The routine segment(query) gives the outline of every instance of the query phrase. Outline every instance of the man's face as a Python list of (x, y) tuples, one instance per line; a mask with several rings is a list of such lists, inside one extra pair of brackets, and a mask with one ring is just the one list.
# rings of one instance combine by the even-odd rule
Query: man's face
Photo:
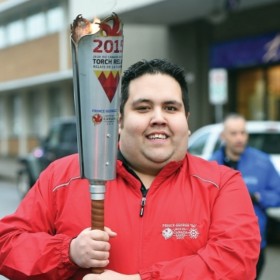
[(124, 156), (129, 162), (134, 170), (149, 174), (155, 174), (170, 161), (175, 161), (182, 160), (186, 154), (188, 137), (188, 126), (186, 114), (182, 99), (182, 94), (180, 86), (176, 80), (168, 75), (160, 74), (146, 74), (130, 82), (129, 89), (129, 96), (124, 108), (124, 112), (120, 119), (120, 149)]
[(222, 138), (225, 142), (226, 144), (226, 148), (227, 156), (233, 155), (235, 157), (239, 157), (243, 152), (247, 144), (248, 139), (248, 135), (246, 131), (246, 125), (245, 121), (241, 118), (236, 118), (238, 119), (229, 119), (225, 122), (224, 126), (224, 130), (222, 134)]

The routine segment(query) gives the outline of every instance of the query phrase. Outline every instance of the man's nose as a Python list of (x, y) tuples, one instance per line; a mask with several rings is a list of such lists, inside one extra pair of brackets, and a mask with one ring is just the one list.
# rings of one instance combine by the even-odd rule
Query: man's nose
[(166, 117), (164, 112), (162, 108), (155, 108), (153, 111), (151, 121), (152, 124), (165, 124), (166, 122)]

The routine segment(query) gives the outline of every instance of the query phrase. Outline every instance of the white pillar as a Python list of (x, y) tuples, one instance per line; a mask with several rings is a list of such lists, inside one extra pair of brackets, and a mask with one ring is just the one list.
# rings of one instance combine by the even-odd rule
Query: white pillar
[(1, 156), (7, 156), (8, 154), (8, 105), (7, 96), (2, 96), (0, 102), (0, 130), (1, 132), (0, 136), (1, 140), (0, 153)]
[(19, 150), (19, 156), (22, 156), (28, 153), (28, 135), (29, 131), (28, 122), (28, 96), (26, 92), (20, 92), (19, 95), (19, 100), (20, 104), (19, 108), (19, 112), (15, 112), (15, 114), (19, 114), (20, 117), (17, 117), (17, 119), (20, 123), (19, 124), (20, 128), (18, 136)]
[(40, 91), (40, 129), (38, 132), (38, 136), (41, 138), (46, 136), (48, 132), (49, 128), (49, 124), (50, 114), (49, 107), (51, 104), (49, 105), (49, 97), (48, 92), (46, 88), (45, 88)]

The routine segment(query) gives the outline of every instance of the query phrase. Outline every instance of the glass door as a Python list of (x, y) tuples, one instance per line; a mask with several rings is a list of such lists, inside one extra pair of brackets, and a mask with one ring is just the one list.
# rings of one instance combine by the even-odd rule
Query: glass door
[(267, 69), (267, 82), (268, 102), (268, 119), (273, 120), (280, 120), (280, 66), (274, 66)]
[(238, 73), (237, 84), (237, 111), (243, 115), (248, 120), (280, 120), (280, 65), (276, 66), (272, 66), (265, 68), (256, 68), (247, 70), (243, 70)]

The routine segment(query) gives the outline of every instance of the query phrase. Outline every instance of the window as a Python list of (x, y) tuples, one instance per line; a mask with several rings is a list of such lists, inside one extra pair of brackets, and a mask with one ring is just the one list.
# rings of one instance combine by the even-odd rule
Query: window
[(6, 35), (5, 27), (1, 26), (0, 27), (0, 48), (4, 48), (7, 44), (7, 40)]
[(25, 28), (24, 21), (22, 20), (16, 20), (18, 21), (11, 22), (11, 23), (7, 25), (7, 41), (9, 45), (12, 45), (20, 43), (24, 41), (25, 39)]
[(39, 12), (35, 14), (31, 15), (26, 18), (13, 21), (9, 23), (5, 26), (0, 26), (0, 49), (8, 46), (18, 44), (23, 42), (27, 40), (31, 40), (47, 35), (48, 33), (52, 33), (60, 31), (63, 27), (65, 22), (64, 18), (63, 7), (56, 7), (43, 12)]
[[(267, 71), (267, 81), (268, 101), (268, 119), (276, 120), (280, 120), (280, 67), (278, 64), (277, 66), (273, 66), (268, 68)], [(278, 50), (280, 49), (278, 46)]]
[(196, 140), (189, 148), (188, 150), (191, 154), (198, 155), (202, 155), (203, 153), (203, 149), (205, 148), (207, 140), (208, 140), (209, 136), (210, 132), (203, 134), (199, 137)]
[(29, 17), (26, 19), (27, 33), (27, 38), (29, 39), (33, 39), (37, 38), (46, 34), (46, 23), (45, 14), (43, 13), (39, 13)]
[(46, 16), (47, 22), (47, 31), (50, 33), (56, 32), (62, 29), (64, 21), (63, 12), (62, 8), (61, 7), (57, 7), (52, 9), (51, 9), (47, 12)]
[(62, 125), (60, 135), (60, 142), (64, 144), (69, 144), (76, 145), (77, 141), (76, 124), (74, 123), (64, 123), (66, 124)]
[(280, 133), (278, 132), (269, 132), (265, 133), (250, 133), (249, 138), (249, 145), (261, 150), (269, 154), (280, 154), (280, 147), (279, 142), (280, 144)]
[(237, 111), (243, 115), (249, 120), (263, 120), (267, 119), (272, 120), (280, 120), (280, 69), (279, 65), (263, 68), (259, 68), (249, 69), (243, 70), (238, 72), (237, 89)]

